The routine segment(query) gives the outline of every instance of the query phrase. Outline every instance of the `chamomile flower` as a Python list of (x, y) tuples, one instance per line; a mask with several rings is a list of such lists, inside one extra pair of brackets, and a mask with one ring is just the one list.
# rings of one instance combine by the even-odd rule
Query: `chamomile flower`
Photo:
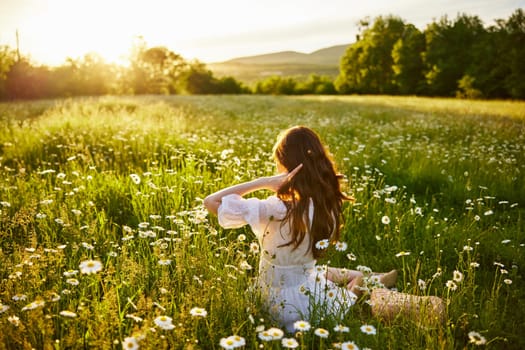
[(398, 257), (401, 257), (410, 255), (411, 253), (407, 251), (402, 251), (398, 253), (394, 256)]
[(381, 218), (381, 222), (385, 225), (391, 224), (390, 223), (391, 221), (389, 217), (385, 215)]
[(75, 312), (70, 311), (66, 310), (64, 310), (60, 312), (60, 315), (66, 317), (70, 318), (74, 318), (78, 316)]
[(340, 333), (348, 333), (349, 331), (349, 327), (348, 327), (340, 324), (334, 327), (334, 331)]
[(175, 328), (175, 327), (172, 323), (172, 318), (168, 316), (163, 316), (157, 316), (159, 317), (155, 318), (154, 323), (159, 327), (165, 330), (170, 330)]
[(335, 243), (335, 248), (337, 251), (344, 252), (348, 247), (348, 243), (339, 241)]
[(374, 326), (365, 324), (366, 325), (362, 325), (360, 328), (363, 333), (371, 335), (375, 335), (376, 333), (376, 328)]
[(334, 289), (330, 289), (326, 291), (326, 297), (330, 300), (335, 300), (337, 296), (337, 291)]
[(162, 266), (166, 266), (171, 264), (172, 260), (170, 259), (159, 259), (158, 264)]
[(143, 319), (142, 318), (132, 314), (126, 314), (126, 318), (132, 319), (134, 322), (138, 323), (143, 322)]
[(123, 350), (137, 350), (139, 349), (139, 345), (138, 340), (134, 337), (126, 337), (122, 343), (122, 346)]
[(13, 316), (9, 316), (8, 319), (9, 322), (16, 327), (18, 327), (20, 324), (19, 316), (18, 318), (16, 315), (11, 315)]
[(353, 341), (349, 341), (341, 344), (341, 349), (344, 350), (359, 350), (359, 348)]
[(328, 239), (324, 239), (317, 242), (316, 241), (315, 247), (318, 249), (322, 249), (320, 250), (327, 249), (329, 246), (329, 241)]
[(329, 331), (323, 328), (316, 328), (314, 332), (315, 335), (321, 338), (327, 338), (329, 335)]
[(454, 281), (450, 280), (449, 279), (446, 283), (446, 286), (449, 290), (454, 291), (457, 289), (457, 285)]
[(293, 349), (298, 347), (299, 345), (299, 344), (295, 338), (283, 338), (281, 342), (282, 346), (285, 348)]
[(197, 307), (193, 307), (190, 311), (190, 315), (196, 317), (206, 317), (207, 315), (207, 311), (203, 308)]
[(351, 260), (349, 261), (353, 261), (357, 260), (357, 258), (355, 254), (354, 253), (350, 253), (346, 255), (347, 259)]
[(9, 306), (7, 305), (5, 305), (0, 302), (0, 314), (6, 312), (9, 308)]
[(269, 331), (270, 330), (263, 330), (259, 332), (258, 333), (258, 338), (263, 341), (270, 341), (274, 340), (273, 337)]
[(241, 270), (251, 270), (252, 268), (252, 266), (246, 261), (242, 261), (239, 266)]
[(95, 274), (100, 271), (102, 270), (102, 264), (100, 261), (96, 260), (85, 260), (80, 263), (79, 267), (82, 274)]
[(79, 271), (77, 270), (70, 270), (63, 272), (63, 275), (66, 277), (72, 277), (78, 274)]
[(463, 280), (463, 275), (460, 271), (456, 270), (454, 270), (453, 275), (453, 281), (457, 283), (461, 283)]
[(132, 173), (134, 174), (130, 174), (130, 177), (133, 182), (138, 185), (141, 183), (141, 179), (139, 175)]
[(12, 297), (12, 300), (17, 301), (23, 301), (27, 300), (27, 295), (23, 294), (17, 294)]
[(299, 320), (294, 323), (294, 329), (298, 331), (306, 331), (310, 330), (311, 326), (308, 322), (303, 320)]
[(37, 308), (42, 307), (46, 304), (44, 303), (46, 302), (38, 300), (33, 302), (32, 302), (28, 304), (22, 308), (22, 311), (33, 310)]
[(66, 280), (66, 284), (67, 283), (71, 285), (76, 286), (80, 283), (78, 279), (73, 278), (69, 278)]
[(223, 348), (228, 350), (231, 349), (244, 346), (245, 344), (245, 340), (244, 338), (237, 335), (233, 335), (226, 338), (222, 338), (220, 341), (219, 345)]
[(427, 285), (426, 281), (422, 280), (423, 279), (418, 279), (418, 286), (421, 291), (425, 291), (427, 286)]
[(280, 340), (284, 336), (284, 332), (279, 328), (273, 327), (265, 331), (271, 338), (271, 340)]
[(474, 331), (470, 331), (468, 334), (470, 344), (471, 343), (477, 345), (482, 345), (486, 344), (486, 338), (484, 337), (479, 333)]
[(223, 349), (230, 350), (235, 348), (236, 346), (235, 341), (230, 337), (226, 337), (228, 338), (221, 338), (219, 344)]
[(258, 254), (260, 250), (259, 244), (257, 242), (254, 242), (250, 243), (250, 252), (253, 254)]
[(231, 335), (233, 336), (229, 336), (235, 341), (236, 345), (236, 347), (241, 347), (247, 344), (244, 338), (240, 336), (236, 335)]

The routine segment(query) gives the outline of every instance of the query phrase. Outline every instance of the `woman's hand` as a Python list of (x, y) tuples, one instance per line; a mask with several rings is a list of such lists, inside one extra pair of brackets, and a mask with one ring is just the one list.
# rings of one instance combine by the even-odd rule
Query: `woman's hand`
[(287, 183), (300, 171), (303, 166), (302, 162), (295, 168), (292, 171), (283, 173), (276, 175), (264, 178), (265, 180), (265, 187), (270, 190), (277, 192), (281, 187)]
[(227, 195), (234, 194), (242, 196), (248, 193), (263, 189), (271, 190), (277, 192), (284, 184), (288, 182), (299, 172), (303, 165), (302, 163), (290, 172), (286, 173), (282, 173), (274, 176), (258, 178), (254, 180), (239, 184), (226, 188), (211, 194), (205, 198), (203, 204), (210, 213), (217, 214), (218, 209), (222, 202), (222, 198)]

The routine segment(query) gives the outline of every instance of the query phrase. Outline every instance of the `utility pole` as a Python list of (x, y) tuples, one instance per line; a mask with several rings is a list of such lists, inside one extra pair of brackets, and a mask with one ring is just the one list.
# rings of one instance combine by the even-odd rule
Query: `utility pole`
[(20, 56), (19, 39), (19, 33), (17, 28), (16, 31), (16, 48), (17, 62), (21, 61), (20, 60)]

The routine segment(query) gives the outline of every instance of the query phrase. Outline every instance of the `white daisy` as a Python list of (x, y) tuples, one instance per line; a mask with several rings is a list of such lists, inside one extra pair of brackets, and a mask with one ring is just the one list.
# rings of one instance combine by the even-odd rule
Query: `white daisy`
[(294, 329), (298, 331), (306, 331), (310, 330), (311, 326), (307, 321), (299, 320), (294, 323)]
[(18, 317), (14, 315), (8, 317), (8, 321), (16, 327), (18, 327), (20, 324), (19, 317)]
[(82, 274), (95, 274), (100, 271), (102, 270), (102, 264), (100, 261), (96, 260), (85, 260), (80, 263), (79, 267)]
[(359, 348), (353, 341), (349, 341), (341, 344), (341, 349), (344, 350), (359, 350)]
[(280, 328), (272, 327), (266, 331), (272, 338), (272, 340), (277, 340), (281, 339), (284, 335), (284, 333)]
[(446, 286), (449, 290), (454, 291), (457, 289), (457, 286), (455, 282), (451, 280), (449, 280), (446, 282)]
[(315, 247), (318, 249), (324, 249), (328, 248), (329, 244), (329, 240), (328, 239), (324, 239), (317, 242), (316, 241)]
[(175, 328), (175, 327), (172, 323), (172, 318), (168, 316), (157, 316), (159, 317), (155, 318), (154, 323), (159, 327), (165, 330), (170, 330)]
[(262, 330), (264, 331), (260, 331), (258, 334), (259, 339), (263, 341), (270, 341), (274, 340), (272, 334), (268, 331), (270, 330)]
[(463, 280), (463, 275), (460, 271), (456, 270), (454, 270), (453, 275), (453, 281), (457, 283), (461, 283)]
[(203, 308), (197, 307), (195, 307), (190, 310), (190, 315), (196, 317), (206, 317), (207, 315), (207, 311)]
[(293, 349), (298, 347), (299, 345), (299, 344), (296, 339), (292, 338), (283, 338), (281, 342), (282, 346), (286, 348)]
[(60, 315), (65, 317), (74, 318), (78, 316), (75, 312), (70, 311), (66, 310), (64, 310), (60, 312)]
[(375, 335), (376, 333), (376, 329), (375, 327), (371, 325), (365, 325), (367, 324), (363, 325), (360, 328), (363, 333), (371, 335)]
[(138, 185), (139, 184), (141, 183), (141, 179), (139, 175), (132, 173), (134, 174), (130, 174), (130, 177), (133, 182)]
[(10, 307), (7, 305), (5, 305), (0, 302), (0, 314), (6, 312)]
[(327, 338), (329, 335), (329, 331), (323, 328), (316, 328), (314, 332), (315, 335), (321, 338)]
[(342, 242), (340, 241), (335, 243), (335, 248), (336, 250), (342, 252), (347, 250), (348, 244), (346, 242)]
[(35, 301), (28, 304), (22, 308), (22, 311), (31, 310), (41, 307), (42, 307), (46, 304), (45, 303), (44, 301)]
[(123, 350), (137, 350), (139, 349), (139, 345), (138, 340), (134, 337), (126, 337), (122, 343), (122, 346)]
[(474, 344), (477, 345), (482, 345), (486, 344), (486, 338), (484, 337), (479, 333), (474, 331), (470, 331), (468, 334), (469, 340), (469, 342)]
[(340, 333), (348, 333), (349, 331), (349, 327), (348, 327), (340, 324), (334, 327), (334, 331)]

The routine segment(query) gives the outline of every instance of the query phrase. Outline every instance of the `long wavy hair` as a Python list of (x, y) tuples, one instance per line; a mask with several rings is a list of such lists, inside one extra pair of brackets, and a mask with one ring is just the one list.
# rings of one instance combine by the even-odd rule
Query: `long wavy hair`
[[(319, 136), (312, 130), (303, 126), (295, 126), (281, 133), (273, 149), (274, 158), (290, 172), (300, 164), (304, 165), (295, 176), (278, 190), (277, 195), (286, 205), (288, 210), (283, 222), (290, 222), (291, 240), (282, 246), (293, 245), (294, 250), (302, 243), (309, 231), (310, 247), (315, 259), (322, 255), (322, 250), (316, 249), (316, 243), (327, 238), (332, 242), (339, 239), (341, 222), (342, 201), (350, 199), (341, 192), (339, 180), (341, 176), (337, 174), (334, 163), (321, 141)], [(308, 215), (310, 203), (312, 199), (314, 211), (312, 223)]]

